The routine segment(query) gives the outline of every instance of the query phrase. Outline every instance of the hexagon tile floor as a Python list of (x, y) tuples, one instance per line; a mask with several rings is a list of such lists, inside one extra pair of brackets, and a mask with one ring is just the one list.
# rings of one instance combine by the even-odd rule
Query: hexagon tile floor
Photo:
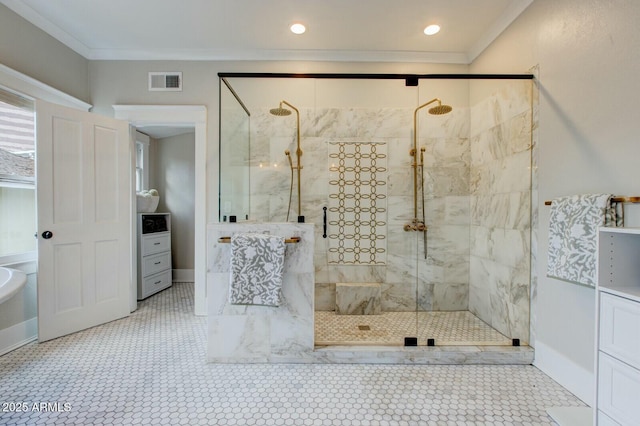
[(0, 425), (114, 425), (127, 424), (178, 425), (529, 425), (554, 424), (544, 410), (554, 406), (584, 406), (579, 400), (533, 366), (330, 365), (206, 364), (205, 358), (206, 318), (193, 316), (192, 284), (180, 283), (142, 302), (130, 317), (42, 344), (32, 343), (0, 357)]

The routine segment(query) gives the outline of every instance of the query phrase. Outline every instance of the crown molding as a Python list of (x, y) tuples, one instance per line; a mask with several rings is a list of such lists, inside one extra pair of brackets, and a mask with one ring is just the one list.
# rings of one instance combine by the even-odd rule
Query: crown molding
[(38, 13), (32, 8), (24, 2), (19, 0), (0, 0), (0, 2), (6, 6), (17, 14), (62, 43), (82, 56), (88, 59), (91, 55), (91, 49), (74, 37)]
[(504, 12), (500, 17), (470, 49), (467, 55), (467, 63), (471, 64), (492, 42), (496, 40), (501, 33), (525, 10), (530, 6), (533, 0), (517, 0), (512, 3)]
[(389, 62), (467, 64), (468, 55), (464, 53), (446, 52), (390, 51), (323, 50), (284, 50), (248, 49), (92, 49), (88, 59), (93, 60), (180, 60), (211, 61), (324, 61), (347, 62)]

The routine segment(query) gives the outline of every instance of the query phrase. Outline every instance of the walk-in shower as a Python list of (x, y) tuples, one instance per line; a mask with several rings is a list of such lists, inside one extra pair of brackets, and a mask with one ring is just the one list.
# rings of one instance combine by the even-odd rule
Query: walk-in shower
[[(248, 168), (249, 221), (258, 222), (281, 222), (291, 201), (294, 169), (297, 173), (298, 214), (314, 225), (315, 345), (509, 345), (529, 342), (529, 310), (532, 279), (532, 198), (535, 179), (535, 137), (534, 90), (530, 75), (500, 76), (463, 76), (457, 75), (417, 76), (418, 87), (397, 75), (304, 75), (235, 75), (228, 72), (225, 76), (251, 113)], [(304, 173), (300, 175), (300, 119), (304, 124)], [(221, 193), (227, 193), (228, 166), (220, 164)], [(296, 111), (297, 121), (272, 118)], [(372, 301), (365, 309), (349, 309)], [(221, 127), (229, 126), (221, 118)]]

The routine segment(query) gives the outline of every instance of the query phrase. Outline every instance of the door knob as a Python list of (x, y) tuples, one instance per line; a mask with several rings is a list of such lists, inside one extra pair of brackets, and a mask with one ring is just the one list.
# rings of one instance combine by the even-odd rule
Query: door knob
[(45, 231), (42, 233), (42, 237), (45, 239), (49, 239), (52, 238), (53, 235), (51, 231)]

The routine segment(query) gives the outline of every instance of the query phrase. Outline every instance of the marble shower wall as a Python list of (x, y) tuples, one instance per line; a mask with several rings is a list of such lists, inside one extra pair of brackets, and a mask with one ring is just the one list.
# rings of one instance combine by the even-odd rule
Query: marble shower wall
[(471, 108), (471, 226), (469, 310), (496, 329), (509, 337), (518, 338), (523, 342), (529, 342), (530, 273), (531, 245), (531, 215), (532, 119), (531, 82), (506, 82), (504, 88)]
[[(300, 108), (302, 162), (302, 211), (307, 223), (315, 223), (315, 244), (316, 310), (333, 310), (335, 306), (335, 282), (370, 282), (382, 284), (382, 310), (387, 311), (414, 311), (418, 302), (421, 309), (453, 310), (467, 309), (468, 302), (469, 250), (469, 110), (457, 107), (450, 115), (430, 116), (422, 109), (419, 124), (419, 144), (426, 147), (425, 160), (426, 221), (429, 227), (428, 240), (428, 258), (424, 259), (422, 233), (403, 231), (403, 226), (413, 219), (412, 157), (408, 154), (413, 144), (413, 108)], [(328, 146), (330, 142), (372, 142), (385, 144), (387, 154), (386, 227), (380, 229), (386, 240), (386, 265), (342, 265), (328, 264), (329, 240), (322, 238), (323, 207), (329, 206), (329, 155)], [(286, 117), (271, 116), (266, 108), (260, 109), (253, 108), (251, 118), (251, 219), (260, 222), (282, 222), (286, 220), (291, 175), (284, 150), (290, 150), (295, 165), (296, 135), (296, 113)], [(297, 216), (297, 190), (294, 177), (294, 188), (289, 221), (295, 221)]]

